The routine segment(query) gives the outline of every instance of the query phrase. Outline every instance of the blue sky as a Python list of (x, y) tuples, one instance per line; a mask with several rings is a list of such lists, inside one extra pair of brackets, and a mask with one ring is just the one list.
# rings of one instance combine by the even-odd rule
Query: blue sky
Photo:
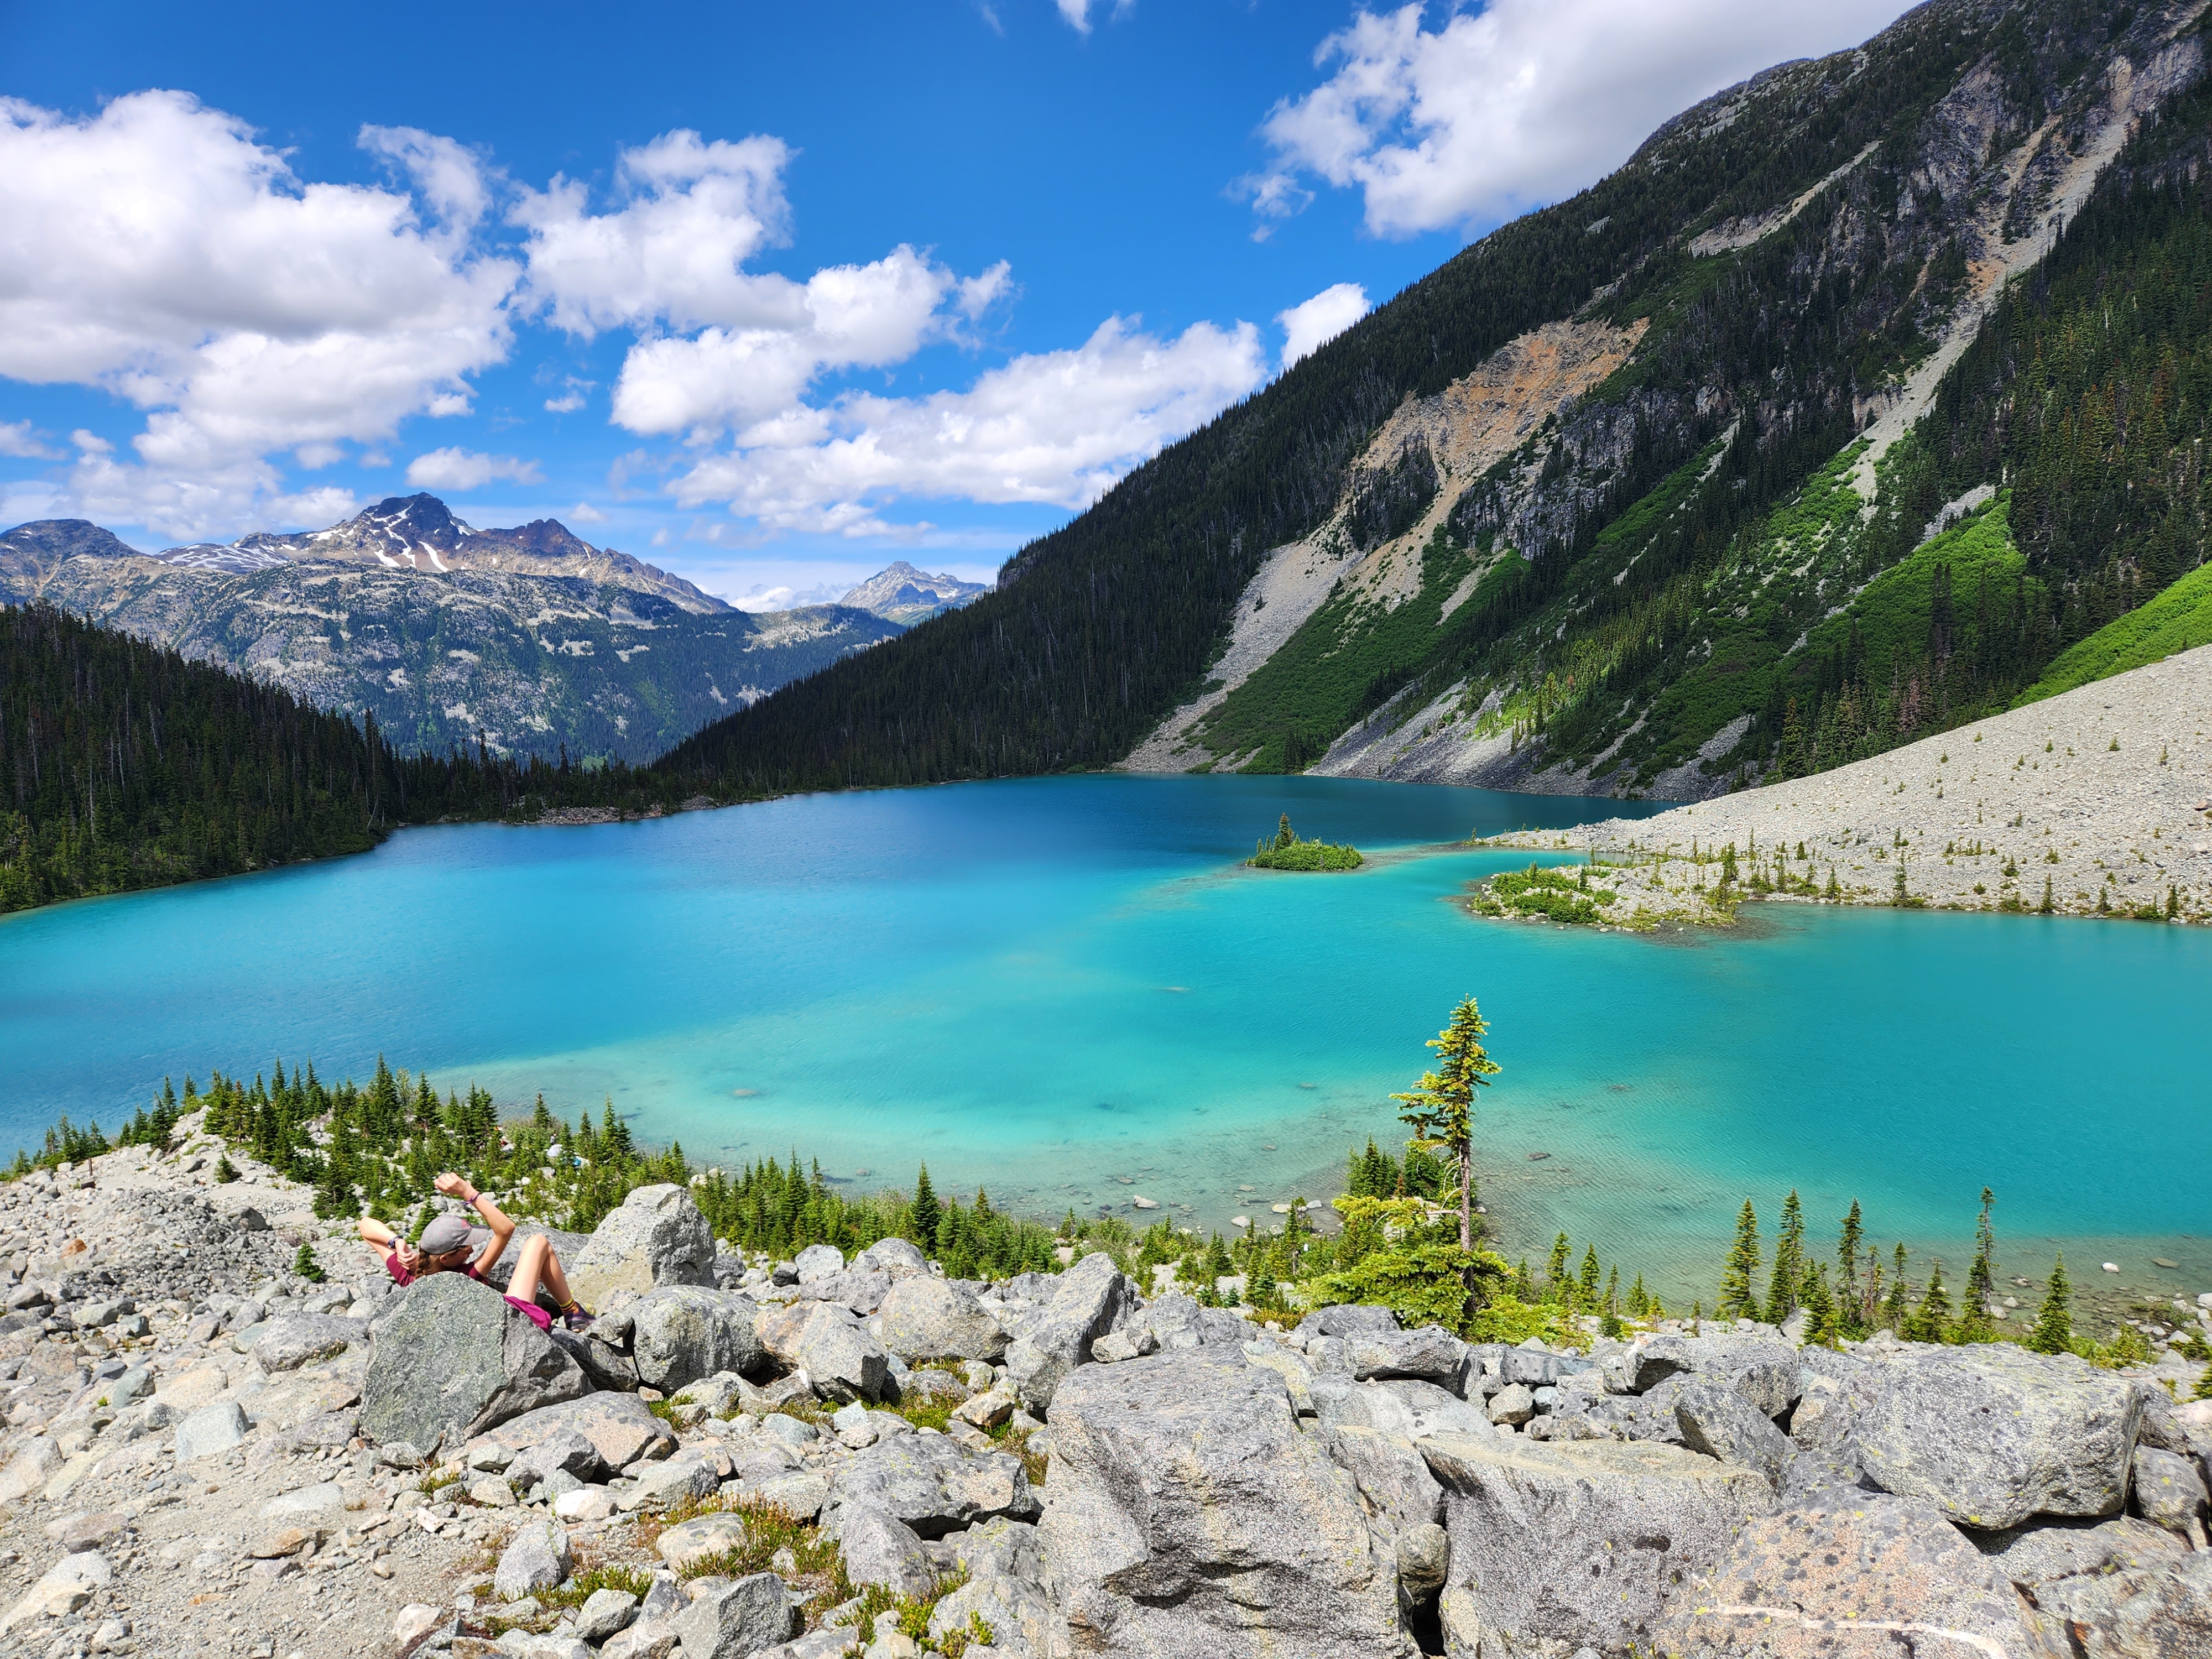
[(1664, 116), (1771, 62), (1851, 45), (1902, 9), (1897, 0), (1521, 0), (1381, 9), (1277, 0), (945, 0), (945, 3), (603, 7), (35, 5), (0, 3), (0, 524), (84, 515), (146, 546), (326, 524), (385, 495), (430, 487), (479, 525), (546, 516), (753, 605), (826, 596), (897, 557), (978, 578), (1188, 428), (1280, 372), (1286, 346), (1325, 337), (1502, 220), (1601, 177)]

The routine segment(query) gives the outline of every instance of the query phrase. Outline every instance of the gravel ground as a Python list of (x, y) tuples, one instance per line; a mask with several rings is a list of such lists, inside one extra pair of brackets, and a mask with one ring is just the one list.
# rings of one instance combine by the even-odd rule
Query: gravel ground
[(1611, 819), (1565, 831), (1500, 836), (1486, 845), (1582, 849), (1619, 866), (1607, 879), (1651, 921), (1713, 921), (1723, 918), (1708, 902), (1722, 848), (1735, 847), (1742, 884), (1760, 875), (1786, 897), (1823, 896), (1832, 872), (1840, 902), (1893, 904), (1901, 869), (1908, 901), (1941, 908), (2040, 910), (2077, 915), (2165, 915), (2170, 895), (2178, 921), (2212, 922), (2212, 646), (2204, 647), (1829, 772), (1686, 805), (1646, 820)]

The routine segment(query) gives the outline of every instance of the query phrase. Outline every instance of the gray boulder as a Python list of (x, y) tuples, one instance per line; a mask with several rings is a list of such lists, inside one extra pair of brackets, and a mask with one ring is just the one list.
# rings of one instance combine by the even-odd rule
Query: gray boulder
[(917, 1275), (929, 1276), (929, 1264), (922, 1251), (908, 1240), (895, 1237), (884, 1239), (861, 1251), (853, 1259), (852, 1268), (860, 1273), (887, 1274), (895, 1280)]
[(1449, 1534), (1439, 1524), (1430, 1522), (1415, 1525), (1397, 1536), (1394, 1548), (1401, 1594), (1409, 1604), (1422, 1605), (1433, 1599), (1449, 1578), (1450, 1554)]
[(368, 1334), (368, 1321), (316, 1314), (282, 1315), (258, 1326), (250, 1352), (264, 1373), (274, 1374), (334, 1356)]
[(511, 1288), (513, 1273), (523, 1243), (531, 1237), (542, 1235), (547, 1237), (559, 1261), (567, 1267), (573, 1267), (589, 1243), (591, 1236), (549, 1228), (532, 1220), (519, 1222), (507, 1247), (483, 1276), (486, 1282), (504, 1294)]
[(1695, 1362), (1686, 1342), (1678, 1335), (1662, 1333), (1650, 1337), (1629, 1352), (1623, 1369), (1628, 1392), (1642, 1395), (1672, 1376), (1695, 1370)]
[(2039, 1606), (2063, 1631), (2074, 1654), (2100, 1659), (2197, 1659), (2212, 1650), (2212, 1552), (2199, 1551), (2159, 1567), (2064, 1578), (2038, 1591)]
[(629, 1321), (623, 1320), (621, 1334), (606, 1328), (611, 1321), (603, 1316), (586, 1334), (572, 1333), (557, 1325), (550, 1333), (555, 1343), (574, 1360), (596, 1389), (635, 1391), (641, 1383), (635, 1359), (617, 1344), (628, 1339)]
[(1127, 1324), (1138, 1308), (1137, 1287), (1104, 1253), (1095, 1253), (1074, 1263), (1062, 1276), (1051, 1302), (1024, 1322), (1005, 1356), (1008, 1374), (1024, 1407), (1039, 1413), (1046, 1413), (1061, 1381), (1076, 1368), (1090, 1361), (1091, 1343), (1098, 1337)]
[(804, 1371), (817, 1394), (843, 1403), (857, 1399), (876, 1401), (885, 1397), (890, 1378), (888, 1357), (880, 1343), (848, 1310), (832, 1303), (800, 1301), (781, 1307), (763, 1307), (756, 1325), (763, 1348), (786, 1368)]
[(1431, 1324), (1409, 1332), (1357, 1332), (1346, 1337), (1355, 1379), (1363, 1381), (1407, 1378), (1427, 1382), (1459, 1393), (1462, 1384), (1468, 1360), (1468, 1346), (1440, 1327)]
[(1770, 1419), (1786, 1415), (1799, 1396), (1803, 1365), (1800, 1351), (1784, 1342), (1756, 1337), (1705, 1336), (1682, 1340), (1692, 1359), (1692, 1370), (1701, 1377), (1727, 1382)]
[(847, 1266), (843, 1253), (837, 1247), (819, 1243), (799, 1251), (794, 1259), (797, 1283), (805, 1285), (842, 1273)]
[(1152, 1337), (1153, 1351), (1190, 1347), (1210, 1344), (1237, 1348), (1252, 1337), (1254, 1327), (1231, 1310), (1204, 1307), (1187, 1294), (1173, 1293), (1155, 1298), (1122, 1328), (1122, 1333), (1135, 1340), (1140, 1331)]
[(574, 1430), (562, 1430), (546, 1436), (515, 1453), (506, 1471), (510, 1484), (519, 1491), (528, 1491), (558, 1473), (580, 1482), (595, 1481), (611, 1472), (590, 1440)]
[(1209, 1346), (1073, 1371), (1059, 1387), (1053, 1413), (1053, 1466), (1040, 1533), (1078, 1651), (1235, 1659), (1294, 1655), (1304, 1659), (1365, 1659), (1401, 1649), (1394, 1558), (1374, 1537), (1354, 1487), (1314, 1437), (1299, 1432), (1281, 1376)]
[(1792, 1510), (1752, 1520), (1717, 1560), (1677, 1597), (1658, 1629), (1656, 1650), (1726, 1659), (1763, 1659), (1782, 1655), (1883, 1656), (1906, 1653), (1962, 1659), (2057, 1659), (2029, 1608), (2006, 1578), (1929, 1504), (1879, 1494), (1864, 1494), (1848, 1504)]
[(2138, 1446), (2134, 1455), (2132, 1482), (2136, 1507), (2144, 1519), (2155, 1525), (2182, 1534), (2202, 1545), (2201, 1519), (2208, 1504), (2205, 1484), (2191, 1460), (2161, 1449)]
[(1393, 1537), (1415, 1527), (1440, 1522), (1443, 1514), (1442, 1490), (1423, 1457), (1405, 1440), (1370, 1429), (1345, 1425), (1323, 1431), (1321, 1437), (1332, 1460), (1352, 1475), (1368, 1519)]
[(1779, 1507), (1785, 1508), (1855, 1501), (1854, 1495), (1866, 1490), (1863, 1471), (1853, 1460), (1831, 1453), (1793, 1449), (1784, 1464), (1778, 1494)]
[(913, 1364), (939, 1359), (996, 1361), (1006, 1352), (1006, 1332), (969, 1290), (922, 1273), (896, 1279), (881, 1302), (881, 1340), (885, 1349)]
[(491, 1288), (455, 1272), (429, 1275), (407, 1289), (396, 1310), (380, 1322), (362, 1384), (361, 1422), (363, 1437), (375, 1442), (403, 1441), (427, 1449), (448, 1435), (456, 1443), (517, 1416), (586, 1394), (589, 1382), (568, 1354)]
[(175, 1427), (174, 1453), (179, 1464), (226, 1452), (242, 1443), (250, 1431), (243, 1409), (234, 1401), (222, 1401), (204, 1407), (184, 1418)]
[(866, 1506), (840, 1511), (836, 1522), (836, 1537), (848, 1577), (855, 1586), (877, 1585), (904, 1596), (927, 1594), (941, 1574), (919, 1534), (911, 1527), (885, 1511)]
[(792, 1636), (794, 1608), (784, 1581), (771, 1572), (747, 1577), (696, 1597), (673, 1621), (681, 1637), (684, 1659), (747, 1659)]
[(976, 1452), (944, 1435), (897, 1435), (857, 1452), (838, 1468), (832, 1482), (827, 1524), (836, 1530), (847, 1513), (872, 1510), (891, 1516), (926, 1539), (934, 1539), (995, 1516), (1029, 1521), (1039, 1513), (1038, 1503), (1021, 1460), (1006, 1452)]
[(750, 1297), (701, 1285), (658, 1285), (626, 1310), (632, 1321), (632, 1354), (640, 1382), (668, 1395), (692, 1382), (724, 1372), (757, 1375), (768, 1369), (769, 1357), (756, 1331), (758, 1307)]
[(496, 1435), (471, 1443), (471, 1449), (494, 1439), (520, 1458), (542, 1443), (558, 1441), (565, 1447), (568, 1434), (581, 1436), (608, 1470), (618, 1470), (642, 1458), (665, 1458), (675, 1449), (678, 1438), (667, 1424), (650, 1413), (646, 1402), (633, 1394), (596, 1393), (531, 1411), (500, 1425)]
[(1452, 1432), (1482, 1434), (1492, 1431), (1482, 1406), (1465, 1401), (1435, 1385), (1409, 1379), (1382, 1383), (1357, 1383), (1340, 1375), (1319, 1374), (1308, 1380), (1307, 1388), (1318, 1424), (1324, 1428), (1342, 1425), (1370, 1428), (1410, 1442), (1433, 1434)]
[(528, 1521), (517, 1528), (502, 1552), (494, 1575), (494, 1589), (503, 1600), (514, 1601), (557, 1587), (568, 1575), (574, 1563), (567, 1529), (555, 1520)]
[(2160, 1569), (2189, 1554), (2189, 1545), (2167, 1532), (2136, 1517), (2123, 1516), (2100, 1522), (2063, 1521), (1998, 1532), (1972, 1534), (1972, 1540), (2010, 1581), (2032, 1594), (2039, 1595), (2043, 1587), (2064, 1578)]
[(1757, 1469), (1774, 1488), (1782, 1486), (1784, 1468), (1796, 1449), (1767, 1417), (1732, 1386), (1699, 1377), (1693, 1380), (1675, 1396), (1674, 1411), (1686, 1447), (1729, 1463)]
[(1955, 1522), (1990, 1531), (2015, 1526), (2036, 1514), (2083, 1516), (2118, 1514), (2124, 1504), (2142, 1402), (2130, 1382), (2069, 1354), (2045, 1358), (2005, 1345), (1979, 1345), (1911, 1355), (1889, 1364), (1885, 1389), (1858, 1419), (1855, 1437), (1862, 1466), (1882, 1491), (1933, 1501)]
[(1761, 1474), (1674, 1448), (1604, 1441), (1535, 1443), (1516, 1437), (1478, 1437), (1446, 1434), (1418, 1444), (1444, 1489), (1452, 1568), (1438, 1606), (1447, 1640), (1470, 1652), (1570, 1651), (1586, 1645), (1605, 1654), (1649, 1650), (1668, 1598), (1684, 1580), (1721, 1562), (1741, 1526), (1771, 1508), (1772, 1488)]
[(888, 1273), (860, 1272), (850, 1269), (811, 1280), (799, 1288), (802, 1299), (825, 1301), (841, 1305), (859, 1315), (876, 1313), (894, 1282)]
[(1380, 1334), (1398, 1332), (1400, 1326), (1394, 1314), (1387, 1308), (1353, 1304), (1340, 1304), (1322, 1308), (1305, 1316), (1296, 1328), (1298, 1333), (1310, 1339), (1316, 1336), (1346, 1337), (1357, 1334)]
[(636, 1188), (600, 1223), (566, 1269), (574, 1295), (586, 1307), (598, 1309), (616, 1291), (641, 1295), (660, 1285), (711, 1285), (714, 1248), (711, 1230), (686, 1189), (670, 1182)]

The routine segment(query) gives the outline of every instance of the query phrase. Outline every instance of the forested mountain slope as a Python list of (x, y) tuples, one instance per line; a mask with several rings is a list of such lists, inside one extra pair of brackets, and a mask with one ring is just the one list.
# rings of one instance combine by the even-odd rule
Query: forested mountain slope
[(343, 524), (301, 536), (253, 535), (228, 546), (203, 544), (142, 555), (102, 528), (81, 520), (40, 521), (0, 535), (0, 599), (44, 600), (201, 659), (254, 675), (317, 707), (373, 716), (402, 745), (436, 750), (479, 740), (520, 754), (646, 761), (731, 709), (900, 631), (896, 623), (856, 609), (825, 605), (754, 617), (632, 556), (586, 544), (554, 520), (488, 532), (462, 523), (434, 495), (386, 500)]
[(1611, 178), (1488, 236), (1011, 561), (995, 592), (708, 728), (663, 764), (731, 792), (902, 782), (1105, 765), (1327, 771), (1687, 796), (1870, 752), (2023, 691), (2060, 652), (2203, 562), (2199, 330), (2206, 147), (2202, 0), (2162, 9), (2064, 0), (1936, 0), (1856, 51), (1774, 70), (1670, 121)]
[(629, 775), (496, 759), (487, 754), (402, 757), (368, 716), (362, 724), (306, 706), (289, 693), (43, 605), (0, 608), (0, 911), (368, 849), (396, 826), (448, 817), (498, 816), (519, 807), (629, 797)]

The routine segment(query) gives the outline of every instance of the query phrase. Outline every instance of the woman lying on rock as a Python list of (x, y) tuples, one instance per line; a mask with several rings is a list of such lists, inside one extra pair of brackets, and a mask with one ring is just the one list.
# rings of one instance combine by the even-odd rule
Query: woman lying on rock
[[(486, 1225), (474, 1228), (460, 1216), (443, 1213), (433, 1218), (423, 1230), (418, 1244), (410, 1245), (381, 1221), (366, 1217), (359, 1224), (360, 1237), (384, 1253), (387, 1272), (402, 1288), (432, 1273), (460, 1272), (483, 1283), (512, 1238), (516, 1225), (495, 1203), (456, 1173), (438, 1174), (434, 1184), (441, 1194), (460, 1197), (475, 1209)], [(593, 1319), (571, 1296), (567, 1279), (548, 1237), (536, 1233), (522, 1241), (504, 1299), (544, 1330), (550, 1330), (551, 1316), (534, 1299), (541, 1285), (557, 1304), (568, 1329), (581, 1330)]]

